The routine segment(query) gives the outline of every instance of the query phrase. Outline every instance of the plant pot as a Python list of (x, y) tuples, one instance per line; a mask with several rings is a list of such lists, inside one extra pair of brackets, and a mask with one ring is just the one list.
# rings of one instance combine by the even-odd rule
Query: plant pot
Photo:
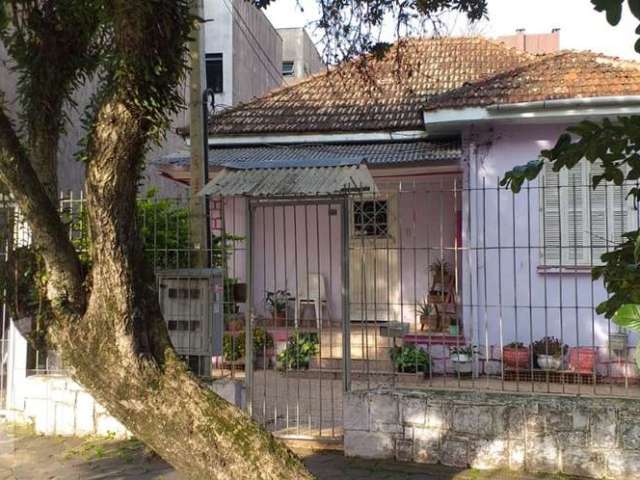
[(520, 348), (508, 347), (503, 347), (503, 360), (504, 366), (508, 368), (522, 370), (526, 370), (530, 368), (530, 353), (529, 348), (525, 347)]
[(262, 369), (267, 369), (271, 368), (271, 355), (267, 352), (266, 356), (261, 350), (260, 352), (256, 351), (254, 354), (253, 362), (255, 370)]
[(537, 355), (537, 362), (539, 367), (543, 370), (557, 370), (561, 369), (562, 365), (562, 358), (558, 357), (555, 357), (551, 355), (539, 354), (541, 355)]
[(471, 356), (467, 354), (463, 353), (459, 354), (453, 353), (450, 357), (454, 371), (461, 374), (467, 374), (472, 373), (473, 369), (473, 365)]
[(571, 347), (569, 350), (569, 369), (574, 372), (588, 374), (593, 373), (596, 360), (596, 351), (590, 347)]
[(241, 303), (245, 303), (247, 300), (247, 283), (234, 283), (233, 286), (233, 294), (234, 302)]
[(437, 332), (439, 329), (439, 317), (436, 315), (430, 314), (432, 315), (420, 315), (420, 330), (428, 332)]
[(287, 320), (287, 316), (286, 311), (282, 311), (284, 312), (274, 312), (273, 315), (273, 322), (275, 327), (282, 327), (286, 326)]

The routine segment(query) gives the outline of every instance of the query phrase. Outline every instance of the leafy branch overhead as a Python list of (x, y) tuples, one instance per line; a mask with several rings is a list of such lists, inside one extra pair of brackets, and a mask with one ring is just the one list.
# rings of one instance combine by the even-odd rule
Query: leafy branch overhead
[[(625, 0), (591, 0), (592, 3), (597, 11), (606, 13), (607, 22), (614, 26), (618, 25), (622, 17)], [(640, 20), (640, 0), (627, 0), (629, 9), (636, 18)], [(635, 50), (640, 53), (640, 39), (638, 39), (635, 44)], [(636, 29), (636, 34), (640, 36), (640, 24)]]

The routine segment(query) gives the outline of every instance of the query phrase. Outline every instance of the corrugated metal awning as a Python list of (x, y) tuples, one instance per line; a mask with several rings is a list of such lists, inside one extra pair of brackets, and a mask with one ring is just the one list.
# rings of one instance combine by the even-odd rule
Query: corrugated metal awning
[(322, 167), (250, 169), (237, 169), (225, 168), (201, 190), (200, 195), (223, 196), (278, 197), (297, 197), (324, 196), (363, 191), (376, 191), (375, 183), (365, 164), (358, 165), (342, 165)]

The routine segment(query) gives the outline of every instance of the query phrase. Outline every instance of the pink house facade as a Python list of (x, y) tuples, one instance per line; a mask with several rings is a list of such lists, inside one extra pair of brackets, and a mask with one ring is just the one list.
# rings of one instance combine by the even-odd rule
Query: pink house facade
[[(504, 353), (509, 347), (526, 351), (514, 370), (529, 369), (530, 381), (539, 367), (532, 344), (553, 338), (560, 343), (563, 360), (556, 370), (584, 376), (581, 381), (634, 383), (638, 375), (633, 359), (637, 337), (595, 313), (594, 308), (608, 296), (601, 283), (591, 281), (590, 270), (625, 231), (637, 228), (638, 214), (624, 201), (624, 187), (609, 186), (591, 193), (588, 173), (545, 173), (516, 196), (498, 185), (505, 172), (538, 157), (540, 150), (551, 147), (565, 128), (582, 120), (640, 113), (640, 69), (637, 64), (590, 53), (561, 52), (535, 55), (480, 38), (411, 39), (399, 44), (408, 72), (398, 71), (393, 48), (383, 60), (369, 60), (372, 75), (365, 78), (350, 64), (216, 115), (210, 128), (210, 183), (202, 192), (210, 197), (214, 234), (235, 236), (226, 267), (229, 276), (249, 286), (249, 302), (238, 310), (253, 324), (267, 327), (282, 351), (292, 331), (315, 330), (320, 338), (319, 368), (338, 368), (348, 350), (352, 369), (384, 372), (394, 368), (388, 354), (393, 347), (412, 345), (430, 354), (430, 375), (458, 374), (451, 348), (472, 347), (473, 377), (514, 378)], [(161, 166), (166, 176), (188, 182), (188, 159), (173, 159)], [(267, 294), (278, 290), (285, 298), (284, 319), (277, 319)]]

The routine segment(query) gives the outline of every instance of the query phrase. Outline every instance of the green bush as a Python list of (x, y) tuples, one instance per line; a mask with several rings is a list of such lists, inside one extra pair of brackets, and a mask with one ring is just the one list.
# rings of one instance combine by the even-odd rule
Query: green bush
[(300, 333), (296, 330), (289, 338), (285, 349), (276, 357), (280, 368), (285, 370), (308, 369), (310, 364), (311, 358), (317, 354), (319, 350), (319, 341), (318, 334), (313, 332), (305, 333)]
[[(244, 330), (235, 334), (225, 333), (223, 337), (223, 357), (225, 361), (236, 361), (245, 357), (246, 348), (245, 343), (246, 336)], [(254, 352), (263, 352), (263, 350), (273, 348), (274, 344), (273, 338), (263, 327), (256, 327), (253, 332), (253, 342)]]
[(430, 367), (431, 359), (428, 353), (412, 344), (410, 344), (400, 347), (393, 347), (390, 351), (390, 357), (395, 367), (398, 372), (407, 373), (428, 372)]

